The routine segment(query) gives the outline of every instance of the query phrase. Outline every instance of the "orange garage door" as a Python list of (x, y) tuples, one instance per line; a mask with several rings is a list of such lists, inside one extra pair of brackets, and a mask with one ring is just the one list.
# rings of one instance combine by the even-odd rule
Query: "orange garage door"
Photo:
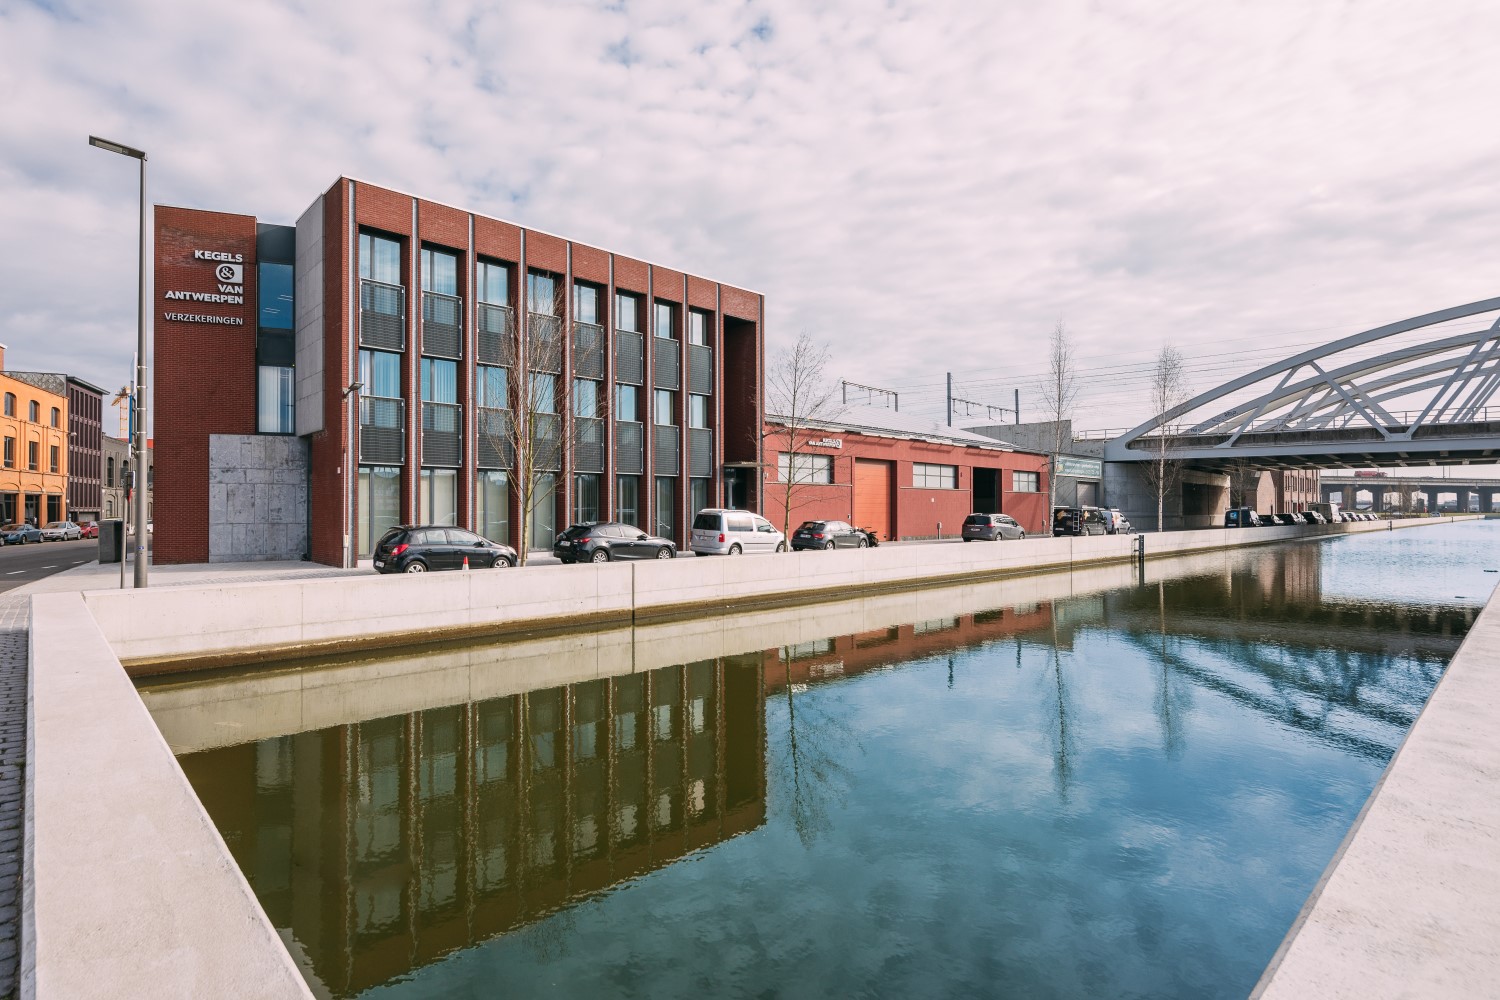
[(855, 525), (875, 531), (882, 542), (893, 539), (892, 499), (894, 479), (894, 466), (891, 462), (856, 459), (854, 466), (854, 487), (853, 518)]

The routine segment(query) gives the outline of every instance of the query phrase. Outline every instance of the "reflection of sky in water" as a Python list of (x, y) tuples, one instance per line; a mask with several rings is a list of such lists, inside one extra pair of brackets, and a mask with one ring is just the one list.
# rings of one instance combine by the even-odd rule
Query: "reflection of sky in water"
[[(1256, 600), (1213, 611), (1220, 579), (1162, 589), (1170, 617), (1174, 600), (1192, 601), (1192, 614), (1234, 621), (1240, 637), (1156, 631), (1156, 587), (1060, 604), (1056, 647), (1050, 626), (851, 677), (773, 692), (766, 703), (768, 812), (765, 825), (518, 931), (463, 950), (369, 996), (779, 996), (1245, 997), (1254, 984), (1440, 674), (1441, 662), (1382, 652), (1377, 633), (1357, 648), (1314, 624), (1298, 634), (1305, 594), (1293, 595), (1284, 615)], [(1351, 538), (1320, 546), (1322, 597), (1339, 601), (1480, 603), (1496, 579), (1482, 572), (1500, 525), (1469, 524)], [(1271, 582), (1280, 556), (1268, 553), (1237, 570), (1236, 589)]]
[(1379, 603), (1483, 605), (1500, 578), (1500, 574), (1483, 572), (1487, 569), (1500, 569), (1500, 521), (1478, 520), (1442, 526), (1395, 530), (1384, 535), (1355, 535), (1325, 543), (1321, 579), (1322, 595)]

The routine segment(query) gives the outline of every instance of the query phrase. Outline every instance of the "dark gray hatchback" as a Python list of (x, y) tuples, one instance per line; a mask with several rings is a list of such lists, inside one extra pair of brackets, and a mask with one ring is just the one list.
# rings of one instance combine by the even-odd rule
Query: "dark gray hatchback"
[(963, 523), (961, 534), (964, 541), (985, 540), (1021, 539), (1025, 537), (1025, 531), (1014, 519), (1007, 515), (998, 513), (975, 513), (968, 516)]
[(394, 527), (388, 530), (376, 545), (373, 555), (373, 566), (380, 573), (418, 573), (432, 571), (491, 568), (508, 568), (516, 565), (517, 555), (511, 547), (496, 543), (464, 529), (449, 526), (422, 525)]
[(552, 552), (563, 563), (587, 562), (603, 563), (622, 558), (670, 559), (676, 556), (676, 546), (670, 539), (649, 535), (635, 526), (618, 522), (602, 522), (572, 525), (556, 538)]

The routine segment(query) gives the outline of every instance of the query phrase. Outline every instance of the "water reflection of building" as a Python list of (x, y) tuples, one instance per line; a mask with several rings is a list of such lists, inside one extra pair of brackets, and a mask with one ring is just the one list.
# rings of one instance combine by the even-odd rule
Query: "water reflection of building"
[(713, 660), (359, 723), (183, 756), (182, 764), (276, 927), (288, 928), (305, 955), (304, 970), (334, 996), (350, 995), (408, 972), (449, 952), (529, 923), (563, 906), (761, 825), (765, 818), (765, 738), (760, 656)]
[(842, 636), (819, 639), (765, 651), (765, 682), (767, 693), (782, 690), (785, 686), (828, 680), (968, 649), (986, 642), (1018, 635), (1050, 625), (1054, 607), (1049, 601), (926, 620)]

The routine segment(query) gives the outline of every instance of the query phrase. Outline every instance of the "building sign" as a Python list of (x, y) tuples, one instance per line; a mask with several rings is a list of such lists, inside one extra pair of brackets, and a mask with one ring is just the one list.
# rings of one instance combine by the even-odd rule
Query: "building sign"
[(1056, 470), (1057, 475), (1081, 478), (1097, 479), (1102, 477), (1102, 460), (1067, 456), (1058, 456)]
[[(193, 259), (211, 264), (215, 285), (212, 291), (173, 289), (166, 290), (161, 294), (165, 300), (209, 304), (244, 305), (244, 254), (212, 250), (194, 249)], [(162, 315), (167, 321), (230, 326), (245, 326), (244, 317), (215, 315), (196, 313), (166, 312)]]
[(822, 447), (836, 449), (842, 449), (842, 439), (838, 439), (825, 437), (821, 439), (815, 440), (808, 442), (809, 447)]

